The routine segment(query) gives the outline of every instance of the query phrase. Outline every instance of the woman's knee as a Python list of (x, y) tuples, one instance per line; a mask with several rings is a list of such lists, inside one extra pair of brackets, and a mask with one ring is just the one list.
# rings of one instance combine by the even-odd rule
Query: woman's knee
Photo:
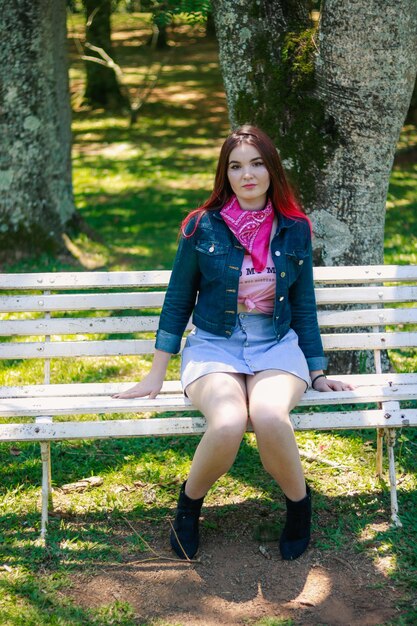
[(271, 429), (271, 431), (277, 429), (292, 427), (289, 411), (287, 407), (277, 405), (272, 407), (268, 406), (264, 406), (252, 407), (250, 411), (250, 419), (255, 430), (260, 428), (265, 429)]
[(207, 417), (208, 426), (207, 431), (218, 437), (221, 442), (228, 443), (238, 441), (242, 439), (247, 427), (248, 417), (246, 411), (233, 409), (233, 408), (228, 409), (224, 407), (219, 410), (215, 416)]

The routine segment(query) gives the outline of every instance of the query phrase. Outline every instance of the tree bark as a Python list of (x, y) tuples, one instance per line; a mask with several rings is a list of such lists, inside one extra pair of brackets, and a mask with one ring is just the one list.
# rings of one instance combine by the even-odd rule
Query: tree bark
[(12, 2), (2, 0), (0, 8), (0, 39), (2, 43), (2, 61), (0, 68), (0, 246), (2, 251), (25, 246), (31, 250), (53, 245), (68, 222), (75, 214), (72, 190), (71, 165), (71, 123), (66, 44), (66, 0), (16, 0)]
[[(314, 261), (316, 265), (375, 264), (382, 263), (386, 195), (397, 141), (409, 106), (417, 71), (417, 3), (413, 0), (399, 0), (392, 6), (381, 0), (323, 0), (320, 25), (314, 29), (309, 22), (307, 1), (267, 0), (249, 0), (243, 3), (232, 0), (213, 0), (221, 64), (232, 127), (247, 122), (258, 124), (274, 138), (287, 172), (297, 188), (314, 227)], [(333, 369), (352, 372), (361, 366), (356, 359), (339, 354), (331, 359)]]
[(275, 140), (285, 167), (308, 209), (315, 194), (316, 181), (335, 143), (334, 129), (331, 120), (326, 118), (324, 107), (315, 94), (316, 84), (314, 62), (317, 47), (315, 30), (309, 16), (307, 1), (255, 0), (239, 3), (234, 0), (213, 0), (213, 7), (219, 44), (220, 60), (228, 103), (231, 127), (247, 122), (255, 123), (265, 130)]
[(319, 40), (319, 53), (317, 57), (317, 96), (324, 105), (327, 117), (333, 120), (338, 139), (336, 147), (317, 181), (317, 197), (313, 207), (312, 219), (315, 228), (317, 259), (327, 265), (382, 263), (386, 197), (397, 141), (409, 107), (417, 70), (417, 3), (413, 0), (401, 0), (392, 5), (379, 0), (346, 0), (342, 3), (335, 0), (327, 0), (323, 12)]
[[(111, 110), (120, 110), (126, 103), (115, 74), (114, 70), (93, 61), (86, 61), (86, 87), (84, 96), (86, 101), (93, 107), (103, 108)], [(91, 44), (102, 49), (113, 59), (114, 54), (111, 42), (111, 0), (83, 0), (85, 8), (87, 21), (86, 34), (86, 41)], [(100, 55), (90, 49), (87, 56), (101, 59)]]
[(275, 139), (287, 170), (298, 188), (315, 228), (315, 263), (329, 265), (381, 263), (383, 259), (383, 237), (386, 195), (396, 145), (409, 105), (417, 71), (417, 3), (413, 0), (400, 0), (390, 7), (382, 0), (324, 0), (321, 25), (316, 32), (311, 27), (307, 10), (308, 2), (279, 0), (252, 0), (242, 3), (231, 0), (213, 0), (221, 64), (232, 127), (245, 122), (257, 123)]

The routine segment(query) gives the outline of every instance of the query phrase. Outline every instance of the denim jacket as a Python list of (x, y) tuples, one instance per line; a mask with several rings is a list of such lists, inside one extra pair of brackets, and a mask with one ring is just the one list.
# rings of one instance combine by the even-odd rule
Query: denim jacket
[[(191, 314), (195, 326), (216, 335), (227, 337), (231, 335), (237, 323), (239, 278), (245, 250), (223, 220), (219, 211), (206, 211), (201, 219), (193, 235), (189, 238), (181, 236), (162, 310), (156, 338), (156, 349), (176, 354), (180, 349), (181, 339)], [(280, 215), (276, 232), (271, 241), (271, 251), (276, 273), (276, 287), (273, 317), (274, 330), (278, 341), (292, 328), (298, 335), (300, 347), (306, 358), (310, 371), (323, 369), (328, 365), (324, 354), (318, 325), (312, 267), (312, 249), (309, 225), (306, 220), (298, 221)], [(186, 231), (191, 234), (195, 227), (195, 220), (191, 220)]]

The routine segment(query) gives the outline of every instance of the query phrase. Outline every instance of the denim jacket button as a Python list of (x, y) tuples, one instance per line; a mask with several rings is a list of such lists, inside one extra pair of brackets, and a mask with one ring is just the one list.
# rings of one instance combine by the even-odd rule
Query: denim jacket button
[(275, 256), (277, 256), (277, 257), (281, 255), (281, 253), (278, 249), (276, 252), (275, 250)]
[(209, 249), (209, 253), (210, 251), (211, 253), (214, 252), (215, 248), (214, 245), (211, 245)]
[(301, 258), (301, 261), (300, 259), (298, 263), (300, 266), (303, 265), (304, 262)]
[(286, 273), (285, 272), (281, 272), (280, 275), (283, 279), (286, 275)]
[(279, 301), (283, 301), (284, 300), (284, 296), (281, 296), (279, 299)]

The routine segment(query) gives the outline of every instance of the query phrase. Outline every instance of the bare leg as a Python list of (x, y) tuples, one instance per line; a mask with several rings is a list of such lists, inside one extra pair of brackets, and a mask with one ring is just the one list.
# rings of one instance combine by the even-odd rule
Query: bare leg
[(196, 408), (200, 410), (207, 419), (207, 429), (198, 446), (193, 459), (189, 476), (186, 485), (186, 494), (189, 498), (196, 499), (203, 497), (218, 478), (229, 470), (234, 461), (247, 425), (248, 417), (246, 393), (245, 376), (241, 374), (219, 373), (213, 373), (202, 377), (187, 386), (187, 394)]
[(306, 484), (292, 425), (289, 418), (289, 411), (296, 406), (304, 393), (306, 386), (305, 382), (294, 375), (278, 370), (267, 370), (246, 378), (249, 402), (249, 414), (257, 440), (260, 456), (265, 469), (275, 479), (289, 499), (295, 501), (303, 499), (306, 495)]

